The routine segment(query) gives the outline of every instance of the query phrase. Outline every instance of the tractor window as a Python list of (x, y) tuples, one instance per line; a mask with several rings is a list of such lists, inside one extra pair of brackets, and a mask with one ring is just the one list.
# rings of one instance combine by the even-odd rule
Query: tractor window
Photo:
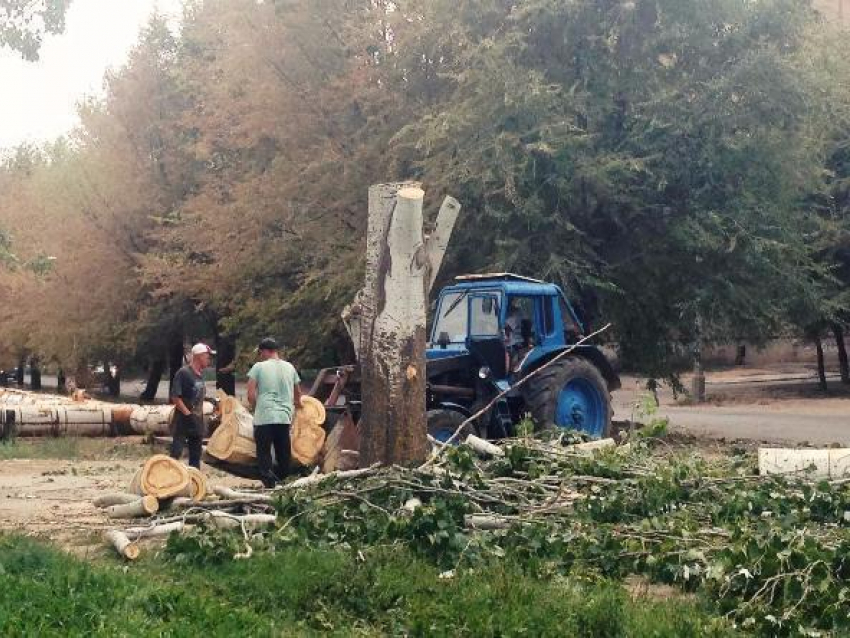
[(466, 298), (467, 293), (463, 292), (445, 294), (440, 303), (439, 312), (433, 332), (434, 343), (438, 341), (441, 333), (447, 334), (450, 342), (455, 343), (464, 343), (467, 337), (468, 317)]
[(575, 321), (573, 314), (563, 299), (559, 299), (559, 303), (563, 321), (564, 323), (564, 335), (566, 343), (572, 343), (579, 339), (582, 333), (582, 329), (579, 324)]
[(488, 295), (486, 296), (475, 296), (471, 298), (470, 303), (471, 328), (470, 333), (471, 336), (499, 336), (501, 333), (499, 315), (500, 310), (497, 296)]

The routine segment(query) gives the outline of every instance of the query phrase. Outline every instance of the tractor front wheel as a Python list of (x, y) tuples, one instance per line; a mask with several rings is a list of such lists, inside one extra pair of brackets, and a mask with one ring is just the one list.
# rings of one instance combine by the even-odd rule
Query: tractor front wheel
[(605, 380), (598, 369), (589, 361), (579, 358), (566, 358), (541, 371), (526, 383), (524, 393), (526, 406), (539, 427), (557, 427), (579, 431), (595, 438), (610, 437), (612, 413), (610, 394)]

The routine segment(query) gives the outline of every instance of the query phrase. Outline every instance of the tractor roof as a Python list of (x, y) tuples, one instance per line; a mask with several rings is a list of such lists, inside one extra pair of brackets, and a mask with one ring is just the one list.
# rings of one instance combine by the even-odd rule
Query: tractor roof
[(544, 283), (543, 281), (511, 273), (485, 273), (483, 274), (469, 274), (455, 277), (455, 280), (459, 282), (486, 281), (523, 281), (533, 283)]
[(508, 294), (525, 295), (551, 295), (560, 293), (558, 287), (553, 284), (531, 278), (509, 273), (491, 273), (487, 274), (473, 274), (456, 277), (454, 284), (444, 289), (448, 291), (488, 289), (498, 288)]

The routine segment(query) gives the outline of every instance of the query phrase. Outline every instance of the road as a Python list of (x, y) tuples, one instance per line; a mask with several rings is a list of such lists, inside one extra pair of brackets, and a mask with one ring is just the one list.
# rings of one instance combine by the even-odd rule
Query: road
[[(741, 439), (780, 443), (827, 445), (835, 443), (850, 445), (850, 392), (830, 376), (830, 396), (822, 396), (817, 389), (816, 380), (804, 370), (781, 373), (749, 374), (744, 372), (737, 376), (731, 374), (717, 375), (716, 380), (707, 382), (707, 393), (711, 403), (693, 406), (678, 405), (669, 391), (660, 392), (661, 405), (657, 415), (669, 418), (672, 428), (689, 433), (730, 440)], [(636, 378), (624, 378), (624, 389), (614, 394), (615, 419), (629, 420), (634, 404), (640, 403), (641, 383)]]

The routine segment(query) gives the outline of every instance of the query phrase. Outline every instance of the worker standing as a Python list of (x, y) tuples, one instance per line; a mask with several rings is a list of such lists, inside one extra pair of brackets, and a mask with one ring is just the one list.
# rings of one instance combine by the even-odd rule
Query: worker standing
[(206, 392), (203, 371), (210, 366), (211, 358), (216, 353), (203, 343), (199, 343), (192, 347), (189, 364), (184, 366), (175, 374), (170, 393), (172, 403), (175, 407), (173, 439), (170, 452), (172, 458), (179, 459), (182, 455), (184, 447), (188, 447), (190, 466), (200, 469), (203, 437), (204, 433), (203, 408)]
[[(272, 338), (265, 338), (259, 343), (258, 350), (260, 361), (253, 366), (248, 374), (247, 394), (250, 406), (254, 412), (254, 436), (261, 479), (265, 487), (272, 487), (288, 474), (291, 450), (290, 445), (290, 429), (296, 406), (301, 407), (300, 377), (292, 364), (280, 358), (278, 343)], [(277, 473), (275, 473), (272, 461), (272, 446), (277, 464)]]

